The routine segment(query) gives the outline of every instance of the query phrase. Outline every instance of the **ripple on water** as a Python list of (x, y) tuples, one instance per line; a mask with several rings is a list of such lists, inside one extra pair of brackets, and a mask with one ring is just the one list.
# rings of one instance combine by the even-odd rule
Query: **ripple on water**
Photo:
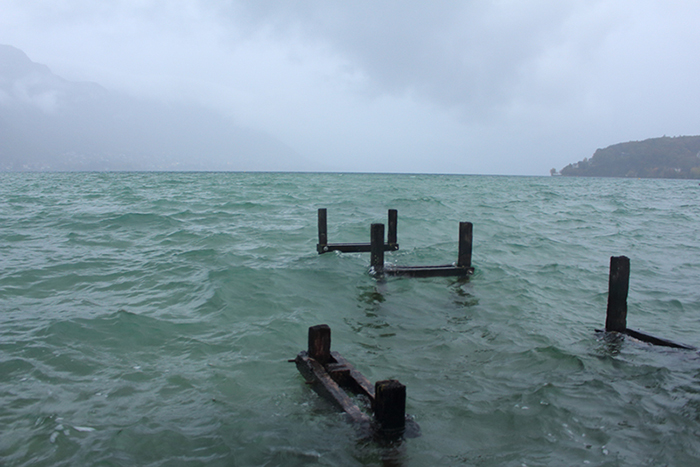
[[(628, 339), (618, 342), (599, 339), (593, 330), (604, 323), (609, 256), (624, 254), (632, 258), (628, 318), (631, 327), (697, 346), (698, 269), (693, 259), (700, 245), (697, 187), (674, 181), (455, 176), (332, 174), (0, 174), (0, 420), (5, 428), (0, 454), (7, 465), (232, 465), (377, 465), (381, 464), (432, 465), (695, 465), (700, 457), (697, 423), (700, 418), (698, 354), (654, 348)], [(315, 395), (288, 360), (305, 347), (308, 325), (328, 323), (333, 331), (333, 345), (372, 381), (395, 377), (408, 386), (408, 411), (421, 426), (422, 436), (390, 447), (359, 441), (352, 427), (327, 403)], [(328, 207), (329, 237), (334, 241), (367, 241), (371, 222), (386, 222), (387, 208), (399, 209), (399, 251), (385, 254), (391, 264), (447, 264), (456, 260), (459, 221), (474, 222), (473, 276), (467, 280), (370, 277), (368, 254), (316, 254), (316, 209)]]

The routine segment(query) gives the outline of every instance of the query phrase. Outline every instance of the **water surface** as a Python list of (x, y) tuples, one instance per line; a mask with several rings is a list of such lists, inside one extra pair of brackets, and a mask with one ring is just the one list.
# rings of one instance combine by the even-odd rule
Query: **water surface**
[[(0, 181), (0, 463), (13, 466), (98, 465), (150, 466), (311, 465), (503, 466), (564, 465), (694, 465), (700, 461), (700, 359), (696, 352), (660, 348), (633, 341), (610, 342), (593, 332), (604, 325), (610, 255), (627, 255), (631, 260), (628, 326), (680, 342), (700, 347), (700, 187), (694, 181), (415, 175), (192, 173), (122, 173), (4, 174)], [(364, 441), (334, 408), (311, 391), (289, 360), (305, 347), (309, 325), (330, 324), (334, 347), (371, 380), (397, 378), (408, 387), (407, 410), (421, 427), (422, 436), (388, 447)], [(386, 262), (402, 265), (448, 264), (456, 261), (459, 221), (474, 222), (473, 277), (467, 281), (454, 278), (376, 278), (368, 274), (369, 254), (316, 254), (316, 210), (327, 207), (330, 242), (369, 241), (369, 224), (386, 221), (387, 208), (397, 208), (399, 251), (386, 254)]]

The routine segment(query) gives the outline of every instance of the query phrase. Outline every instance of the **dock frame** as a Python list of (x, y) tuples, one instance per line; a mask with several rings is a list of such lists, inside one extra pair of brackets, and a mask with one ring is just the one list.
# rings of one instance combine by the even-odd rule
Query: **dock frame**
[(640, 341), (654, 345), (689, 350), (699, 350), (694, 347), (655, 336), (639, 331), (628, 328), (626, 320), (627, 316), (627, 302), (629, 287), (630, 265), (630, 259), (625, 256), (611, 256), (610, 262), (608, 301), (607, 307), (605, 328), (604, 331), (596, 329), (597, 332), (613, 333), (617, 333), (629, 336)]
[[(371, 243), (328, 243), (327, 224), (327, 208), (318, 208), (318, 236), (317, 253), (321, 254), (333, 251), (346, 252), (371, 252)], [(399, 249), (397, 241), (397, 227), (398, 215), (396, 209), (388, 209), (388, 241), (383, 246), (383, 251), (395, 251)]]
[(382, 246), (384, 242), (384, 224), (371, 224), (371, 264), (374, 274), (380, 275), (385, 274), (389, 275), (415, 277), (435, 277), (458, 276), (468, 276), (474, 274), (474, 269), (471, 265), (473, 236), (473, 224), (469, 222), (459, 222), (459, 240), (458, 259), (455, 264), (431, 266), (390, 266), (384, 264), (384, 250)]
[[(329, 325), (322, 324), (310, 327), (308, 333), (308, 350), (300, 352), (295, 359), (289, 361), (296, 363), (297, 368), (314, 391), (345, 412), (352, 423), (360, 428), (383, 438), (400, 438), (406, 434), (410, 437), (418, 436), (420, 431), (416, 423), (405, 414), (406, 396), (406, 389), (404, 385), (395, 380), (377, 381), (374, 385), (351, 364), (337, 352), (330, 350), (331, 334)], [(347, 394), (343, 388), (366, 397), (370, 403), (374, 416), (372, 417), (363, 412)]]

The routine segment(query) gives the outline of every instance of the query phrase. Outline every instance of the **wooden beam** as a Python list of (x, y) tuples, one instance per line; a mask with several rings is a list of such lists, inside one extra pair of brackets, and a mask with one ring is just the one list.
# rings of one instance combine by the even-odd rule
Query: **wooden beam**
[(325, 324), (309, 327), (308, 334), (308, 353), (309, 357), (314, 359), (323, 365), (331, 361), (331, 334), (330, 327)]
[(371, 418), (360, 410), (359, 408), (338, 384), (331, 377), (323, 366), (314, 359), (309, 357), (307, 351), (302, 351), (296, 357), (295, 362), (298, 369), (304, 377), (311, 385), (313, 390), (342, 410), (347, 414), (353, 423), (367, 425), (371, 424)]
[(675, 342), (628, 328), (626, 321), (628, 308), (627, 307), (627, 300), (629, 288), (630, 264), (629, 257), (623, 256), (616, 257), (612, 256), (610, 260), (609, 285), (608, 299), (606, 315), (605, 332), (615, 332), (627, 335), (631, 337), (646, 343), (667, 347), (691, 350), (697, 350), (695, 347)]
[(317, 249), (324, 246), (328, 244), (327, 229), (327, 208), (318, 208), (318, 244)]
[[(357, 424), (366, 434), (372, 431), (374, 436), (378, 436), (384, 440), (420, 436), (420, 427), (411, 419), (406, 419), (405, 413), (406, 391), (405, 386), (395, 380), (380, 381), (373, 385), (351, 364), (337, 352), (330, 352), (330, 329), (326, 324), (309, 327), (309, 351), (301, 351), (294, 360), (298, 369), (314, 391), (345, 412), (353, 423)], [(367, 397), (374, 413), (374, 417), (365, 414), (342, 388)], [(324, 359), (328, 353), (328, 358), (325, 364), (321, 364), (317, 359), (312, 357), (311, 353)]]
[[(397, 276), (416, 277), (429, 277), (468, 276), (474, 273), (474, 269), (471, 265), (473, 234), (473, 224), (469, 222), (460, 222), (459, 233), (458, 260), (456, 264), (446, 265), (410, 266), (387, 266), (383, 264), (383, 252), (381, 256), (381, 271), (377, 269), (380, 263), (379, 252), (373, 253), (372, 266), (376, 272)], [(372, 234), (372, 241), (378, 245), (380, 241), (378, 232), (376, 237), (373, 229)], [(383, 231), (381, 240), (383, 242)]]
[(384, 267), (384, 251), (383, 247), (384, 243), (384, 224), (371, 224), (371, 262), (370, 264), (376, 274), (382, 274)]
[(696, 348), (691, 346), (679, 343), (674, 342), (669, 340), (657, 337), (638, 331), (632, 329), (626, 328), (624, 334), (639, 340), (650, 344), (674, 348), (690, 350), (697, 350)]
[(610, 257), (609, 288), (605, 330), (609, 332), (624, 332), (627, 328), (626, 324), (627, 310), (627, 300), (629, 287), (630, 261), (628, 257), (624, 256), (614, 257)]
[(375, 397), (375, 388), (367, 378), (363, 375), (349, 362), (336, 351), (331, 352), (333, 358), (337, 363), (339, 365), (348, 370), (348, 375), (345, 381), (346, 382), (340, 386), (347, 386), (353, 393), (366, 395), (373, 404)]
[(459, 235), (458, 256), (457, 267), (467, 268), (471, 267), (473, 234), (473, 224), (470, 222), (460, 222), (459, 227)]
[(374, 405), (375, 419), (379, 423), (381, 431), (387, 434), (401, 434), (405, 428), (406, 422), (405, 418), (406, 390), (405, 386), (398, 381), (394, 380), (385, 380), (376, 382), (375, 389), (376, 396)]
[(396, 209), (390, 209), (388, 212), (388, 220), (387, 245), (391, 247), (391, 250), (398, 250), (397, 235), (397, 230), (398, 214)]
[[(328, 243), (327, 228), (327, 210), (324, 208), (318, 208), (318, 220), (319, 242), (317, 245), (317, 252), (321, 254), (333, 251), (354, 253), (355, 252), (371, 252), (371, 244), (363, 242), (359, 243)], [(397, 239), (397, 210), (391, 208), (388, 213), (389, 231), (389, 241), (383, 244), (383, 251), (396, 251), (400, 248)]]
[(384, 266), (384, 273), (388, 275), (411, 277), (441, 277), (464, 276), (468, 276), (474, 273), (474, 268), (468, 267), (462, 267), (451, 265), (440, 265), (436, 266)]
[[(335, 251), (347, 253), (371, 252), (371, 243), (330, 243), (320, 248), (319, 254)], [(395, 251), (399, 249), (397, 245), (393, 245), (386, 243), (383, 247), (383, 251)], [(317, 244), (317, 251), (319, 250), (319, 246)]]

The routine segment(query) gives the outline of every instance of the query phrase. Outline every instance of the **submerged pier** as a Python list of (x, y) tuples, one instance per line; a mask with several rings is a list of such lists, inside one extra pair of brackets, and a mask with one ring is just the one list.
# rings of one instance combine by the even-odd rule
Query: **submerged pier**
[(629, 336), (636, 339), (650, 344), (674, 348), (693, 350), (697, 350), (694, 347), (654, 336), (643, 332), (631, 329), (627, 327), (627, 300), (629, 289), (630, 261), (628, 257), (624, 256), (612, 256), (610, 260), (609, 285), (608, 299), (606, 315), (605, 328), (605, 333), (617, 333)]
[[(406, 396), (406, 387), (396, 380), (377, 381), (374, 385), (343, 357), (337, 352), (331, 350), (331, 331), (328, 325), (323, 324), (310, 327), (308, 333), (308, 350), (300, 352), (293, 361), (312, 389), (347, 414), (350, 421), (364, 431), (372, 432), (376, 436), (384, 438), (399, 438), (405, 435), (417, 436), (420, 428), (405, 414)], [(345, 389), (368, 398), (372, 408), (374, 416), (366, 415), (346, 392)]]
[(384, 242), (384, 224), (371, 224), (371, 266), (375, 274), (382, 274), (413, 277), (467, 276), (473, 274), (475, 268), (471, 267), (473, 236), (473, 224), (469, 222), (460, 222), (459, 227), (458, 252), (457, 262), (453, 264), (430, 266), (389, 266), (384, 264), (384, 250), (382, 246)]
[[(318, 208), (318, 237), (317, 252), (321, 254), (333, 251), (346, 252), (368, 252), (372, 249), (370, 243), (329, 243), (327, 231), (327, 208)], [(382, 247), (384, 251), (395, 251), (399, 249), (397, 238), (397, 233), (398, 213), (396, 209), (388, 209), (388, 238), (386, 243)]]

